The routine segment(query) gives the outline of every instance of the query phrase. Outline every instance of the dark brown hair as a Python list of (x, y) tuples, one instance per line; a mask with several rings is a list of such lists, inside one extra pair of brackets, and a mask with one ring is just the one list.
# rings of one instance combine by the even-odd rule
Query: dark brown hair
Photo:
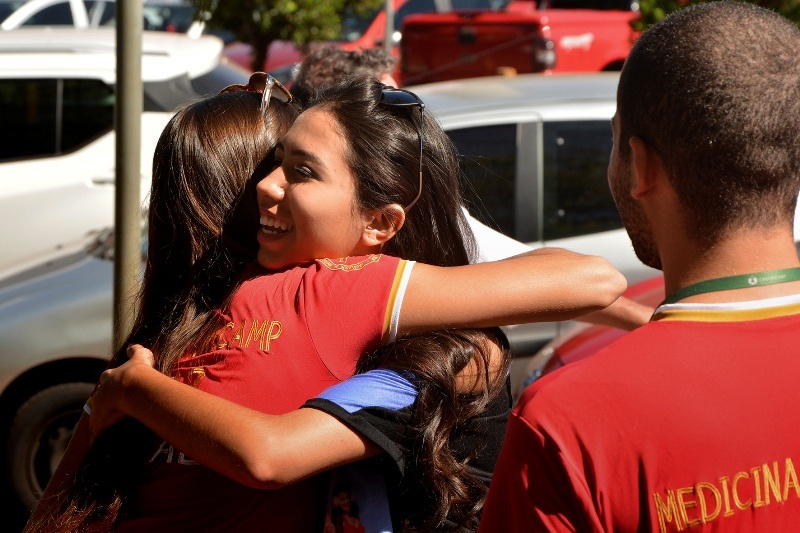
[(382, 75), (391, 73), (396, 63), (396, 59), (381, 48), (377, 47), (364, 50), (347, 51), (336, 45), (328, 43), (311, 44), (309, 51), (298, 66), (293, 78), (290, 90), (295, 98), (304, 105), (314, 98), (318, 92), (331, 86), (339, 84), (358, 76), (369, 76), (376, 80), (380, 79)]
[[(271, 100), (266, 121), (259, 110), (261, 94), (245, 92), (229, 92), (200, 101), (180, 109), (164, 129), (155, 150), (148, 216), (148, 254), (133, 331), (111, 361), (112, 366), (126, 361), (125, 347), (133, 342), (153, 347), (159, 370), (169, 375), (173, 364), (192, 344), (204, 342), (218, 327), (215, 309), (224, 306), (238, 283), (237, 274), (247, 262), (254, 260), (257, 249), (256, 235), (258, 218), (255, 202), (255, 184), (271, 167), (271, 153), (278, 139), (288, 130), (299, 112), (295, 107)], [(155, 435), (136, 421), (127, 420), (99, 435), (77, 472), (75, 482), (68, 494), (60, 496), (58, 509), (39, 523), (28, 523), (26, 532), (110, 531), (130, 490), (135, 486)]]
[(771, 11), (743, 2), (712, 2), (694, 5), (675, 12), (644, 33), (634, 46), (623, 68), (618, 89), (618, 116), (620, 123), (620, 158), (629, 159), (628, 139), (638, 136), (653, 147), (663, 160), (673, 186), (685, 208), (688, 225), (696, 229), (694, 237), (703, 244), (712, 245), (726, 232), (746, 225), (765, 227), (792, 220), (800, 177), (800, 33), (798, 27)]
[[(488, 488), (485, 483), (470, 473), (469, 464), (474, 449), (464, 454), (457, 453), (452, 446), (461, 429), (468, 421), (484, 412), (488, 404), (504, 390), (510, 357), (510, 348), (504, 333), (498, 328), (484, 329), (443, 330), (419, 335), (403, 337), (360, 360), (356, 371), (362, 372), (378, 366), (411, 371), (417, 376), (419, 388), (410, 429), (414, 444), (407, 459), (417, 469), (410, 484), (417, 483), (416, 491), (430, 495), (429, 502), (406, 519), (405, 532), (429, 532), (439, 530), (446, 521), (456, 525), (458, 531), (472, 531), (476, 529)], [(470, 374), (476, 375), (475, 386), (466, 391), (459, 391), (455, 376), (468, 367)], [(492, 344), (501, 347), (503, 358), (491, 359)]]
[(215, 330), (214, 309), (223, 306), (232, 293), (238, 272), (255, 257), (258, 247), (255, 237), (258, 227), (258, 217), (255, 199), (255, 185), (271, 165), (271, 152), (277, 142), (288, 130), (298, 114), (298, 109), (273, 99), (265, 121), (257, 110), (260, 102), (260, 93), (230, 92), (209, 98), (180, 110), (166, 127), (156, 148), (150, 197), (148, 251), (137, 322), (131, 340), (151, 347), (158, 356), (157, 368), (168, 374), (174, 363), (192, 345)]
[[(320, 109), (332, 114), (348, 149), (347, 162), (356, 180), (356, 204), (359, 208), (380, 209), (389, 204), (409, 205), (419, 192), (419, 132), (421, 116), (419, 106), (388, 106), (380, 103), (381, 91), (385, 86), (370, 77), (360, 77), (322, 91), (307, 109)], [(464, 214), (457, 153), (450, 139), (433, 116), (427, 112), (424, 117), (422, 194), (418, 201), (407, 213), (403, 227), (384, 247), (383, 253), (439, 266), (464, 265), (475, 257), (475, 243)]]

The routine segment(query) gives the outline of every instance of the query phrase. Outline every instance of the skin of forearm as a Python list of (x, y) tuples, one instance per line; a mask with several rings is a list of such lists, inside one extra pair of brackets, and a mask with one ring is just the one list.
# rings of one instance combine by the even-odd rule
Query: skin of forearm
[[(282, 415), (269, 415), (255, 411), (180, 383), (144, 365), (135, 365), (124, 378), (118, 407), (123, 412), (139, 420), (171, 444), (202, 464), (247, 486), (264, 489), (278, 488), (339, 465), (373, 455), (378, 452), (377, 447), (328, 414), (312, 409), (303, 409)], [(321, 439), (327, 443), (322, 451), (318, 445)]]
[[(553, 321), (571, 319), (605, 308), (614, 302), (626, 290), (626, 279), (606, 260), (596, 256), (587, 256), (561, 249), (545, 248), (503, 260), (460, 267), (444, 268), (421, 264), (415, 265), (404, 299), (399, 324), (401, 332), (415, 333), (450, 327), (486, 327), (543, 321)], [(463, 291), (469, 291), (471, 304), (464, 304)]]
[(595, 324), (607, 325), (627, 330), (632, 330), (647, 323), (653, 315), (654, 308), (639, 303), (622, 296), (608, 307), (583, 316), (579, 318), (580, 321)]
[[(459, 393), (477, 393), (485, 391), (489, 383), (493, 383), (499, 379), (505, 379), (505, 372), (500, 373), (507, 368), (507, 355), (499, 346), (493, 342), (487, 341), (483, 347), (488, 356), (488, 361), (481, 361), (474, 358), (456, 375), (456, 388)], [(485, 367), (488, 362), (488, 369)]]

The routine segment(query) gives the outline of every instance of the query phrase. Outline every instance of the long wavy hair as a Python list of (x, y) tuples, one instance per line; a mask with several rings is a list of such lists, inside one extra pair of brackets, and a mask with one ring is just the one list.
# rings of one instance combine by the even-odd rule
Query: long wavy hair
[[(272, 151), (279, 138), (287, 132), (299, 112), (294, 106), (272, 99), (265, 118), (259, 110), (261, 94), (241, 91), (225, 93), (193, 103), (179, 110), (164, 129), (155, 149), (148, 215), (148, 252), (135, 321), (131, 333), (112, 359), (111, 366), (127, 361), (125, 347), (133, 343), (151, 346), (157, 357), (156, 367), (168, 376), (175, 361), (192, 345), (205, 345), (218, 327), (215, 310), (225, 306), (238, 285), (238, 273), (256, 256), (258, 219), (254, 185), (272, 167)], [(156, 436), (137, 421), (127, 420), (100, 435), (93, 445), (76, 474), (75, 482), (68, 494), (61, 495), (56, 512), (42, 519), (42, 523), (28, 523), (27, 532), (111, 531), (125, 500), (135, 483)]]
[[(419, 136), (421, 128), (423, 175), (420, 199), (406, 212), (405, 223), (393, 238), (384, 245), (383, 253), (438, 266), (465, 265), (475, 258), (475, 241), (464, 215), (458, 155), (449, 137), (434, 117), (427, 113), (423, 119), (418, 106), (391, 106), (380, 103), (385, 86), (368, 76), (351, 79), (318, 92), (306, 107), (331, 113), (347, 146), (346, 160), (356, 180), (356, 208), (379, 209), (389, 204), (409, 205), (419, 192)], [(451, 445), (465, 423), (483, 412), (490, 401), (504, 389), (510, 355), (507, 339), (500, 329), (483, 330), (446, 330), (404, 337), (364, 358), (358, 364), (358, 372), (381, 366), (413, 371), (419, 378), (420, 390), (415, 404), (411, 436), (415, 443), (408, 459), (414, 466), (417, 477), (431, 496), (429, 504), (407, 520), (406, 531), (430, 532), (441, 528), (446, 521), (457, 524), (461, 530), (475, 530), (488, 486), (468, 471), (469, 457), (456, 455)], [(470, 364), (481, 379), (473, 392), (459, 392), (456, 376)], [(504, 355), (500, 369), (490, 368), (490, 343), (500, 346)]]
[[(489, 486), (470, 472), (469, 463), (475, 450), (457, 453), (454, 443), (469, 420), (483, 413), (491, 401), (504, 391), (510, 360), (510, 348), (506, 337), (500, 328), (479, 329), (442, 330), (424, 334), (403, 337), (362, 358), (357, 367), (357, 372), (363, 372), (379, 366), (410, 371), (417, 375), (419, 389), (409, 429), (413, 445), (406, 460), (415, 466), (410, 485), (417, 491), (423, 489), (428, 496), (426, 504), (405, 519), (405, 533), (442, 531), (447, 520), (458, 531), (475, 531)], [(456, 376), (466, 368), (469, 374), (468, 387), (460, 387)], [(499, 360), (490, 358), (492, 343), (500, 348), (504, 356)]]
[(395, 236), (384, 245), (383, 253), (438, 266), (452, 266), (468, 264), (476, 255), (475, 242), (462, 208), (462, 190), (457, 152), (450, 139), (433, 116), (426, 112), (423, 122), (418, 106), (399, 107), (381, 104), (381, 92), (386, 86), (365, 75), (320, 91), (306, 109), (324, 110), (333, 117), (347, 146), (346, 159), (356, 183), (356, 208), (379, 209), (393, 203), (405, 206), (411, 204), (419, 191), (419, 131), (422, 126), (423, 183), (419, 200), (407, 211), (405, 223)]

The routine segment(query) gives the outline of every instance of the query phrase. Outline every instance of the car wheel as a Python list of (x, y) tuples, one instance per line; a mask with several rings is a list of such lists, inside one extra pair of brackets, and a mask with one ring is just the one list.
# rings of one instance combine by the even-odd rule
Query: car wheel
[(52, 386), (39, 392), (28, 399), (17, 412), (9, 432), (7, 468), (10, 478), (10, 485), (21, 503), (31, 510), (36, 504), (65, 451), (77, 423), (81, 415), (83, 406), (94, 387), (94, 383), (75, 382)]

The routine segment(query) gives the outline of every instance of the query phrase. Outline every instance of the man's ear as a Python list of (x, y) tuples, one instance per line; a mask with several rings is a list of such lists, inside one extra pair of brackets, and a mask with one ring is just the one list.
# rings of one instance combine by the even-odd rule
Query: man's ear
[(389, 204), (380, 209), (369, 209), (364, 212), (364, 228), (362, 234), (362, 242), (370, 247), (381, 246), (394, 237), (404, 224), (405, 220), (405, 212), (402, 206), (398, 204)]
[(653, 147), (638, 136), (634, 136), (628, 141), (631, 149), (632, 173), (632, 188), (631, 193), (634, 198), (639, 199), (646, 194), (657, 185), (660, 179), (667, 178), (662, 160)]

